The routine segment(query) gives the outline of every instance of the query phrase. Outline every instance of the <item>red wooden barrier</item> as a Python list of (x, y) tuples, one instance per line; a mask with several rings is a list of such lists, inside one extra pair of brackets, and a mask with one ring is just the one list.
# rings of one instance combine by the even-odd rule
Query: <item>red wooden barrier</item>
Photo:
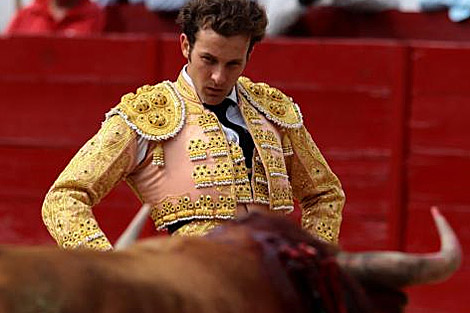
[[(410, 291), (414, 301), (413, 308), (432, 313), (437, 312), (453, 312), (463, 310), (463, 302), (456, 299), (464, 299), (468, 294), (466, 286), (470, 280), (470, 235), (467, 224), (470, 220), (470, 206), (468, 174), (470, 173), (470, 132), (468, 128), (470, 120), (470, 65), (468, 61), (470, 44), (435, 44), (422, 42), (415, 44), (411, 57), (413, 61), (412, 76), (410, 131), (408, 166), (408, 212), (406, 240), (406, 248), (411, 251), (425, 251), (425, 247), (437, 246), (437, 236), (430, 231), (422, 232), (432, 229), (432, 222), (427, 209), (432, 205), (438, 205), (456, 229), (464, 249), (464, 259), (462, 267), (458, 274), (443, 285), (421, 287)], [(428, 299), (438, 299), (431, 306)], [(442, 293), (442, 289), (449, 290), (449, 293)]]

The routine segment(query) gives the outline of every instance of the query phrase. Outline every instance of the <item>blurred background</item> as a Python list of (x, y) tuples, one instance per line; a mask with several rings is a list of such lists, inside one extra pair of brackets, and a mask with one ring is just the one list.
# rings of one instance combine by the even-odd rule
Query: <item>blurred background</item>
[[(469, 175), (470, 171), (470, 23), (470, 1), (401, 0), (389, 1), (346, 1), (259, 0), (268, 8), (270, 26), (268, 39), (256, 47), (245, 74), (255, 81), (265, 81), (292, 96), (302, 109), (306, 124), (318, 145), (341, 180), (347, 196), (340, 242), (341, 248), (352, 251), (393, 249), (414, 252), (430, 252), (440, 248), (429, 210), (432, 205), (437, 205), (456, 230), (464, 248), (464, 261), (460, 270), (446, 283), (409, 289), (410, 303), (406, 311), (415, 313), (468, 312), (465, 302), (466, 286), (470, 281), (470, 227)], [(82, 144), (98, 130), (106, 112), (120, 101), (120, 97), (144, 84), (153, 84), (165, 79), (175, 80), (184, 62), (178, 46), (178, 29), (174, 22), (178, 8), (184, 1), (135, 0), (131, 1), (45, 0), (1, 0), (0, 5), (0, 132), (0, 242), (8, 244), (54, 245), (42, 222), (40, 212), (43, 199), (49, 187)], [(94, 211), (102, 227), (112, 240), (116, 239), (141, 205), (123, 182)], [(149, 221), (144, 236), (156, 235)]]

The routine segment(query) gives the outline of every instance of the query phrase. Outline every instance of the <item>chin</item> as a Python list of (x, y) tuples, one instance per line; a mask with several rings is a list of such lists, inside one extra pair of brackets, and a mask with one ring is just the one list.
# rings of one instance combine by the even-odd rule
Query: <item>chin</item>
[(224, 98), (221, 99), (213, 97), (208, 97), (210, 98), (207, 98), (202, 102), (208, 105), (216, 105), (221, 103), (224, 99)]

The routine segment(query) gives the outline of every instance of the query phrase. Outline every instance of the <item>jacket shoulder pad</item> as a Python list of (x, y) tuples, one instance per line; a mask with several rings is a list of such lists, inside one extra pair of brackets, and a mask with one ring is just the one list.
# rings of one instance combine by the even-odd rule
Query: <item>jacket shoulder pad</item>
[(264, 83), (255, 83), (245, 77), (240, 77), (238, 81), (240, 91), (250, 104), (257, 108), (261, 112), (270, 120), (281, 127), (288, 128), (297, 128), (301, 127), (303, 123), (301, 111), (296, 103), (294, 103), (292, 98), (287, 96), (279, 90)]
[(123, 96), (120, 103), (109, 112), (107, 114), (107, 118), (117, 114), (121, 116), (131, 128), (144, 138), (149, 140), (160, 141), (168, 139), (175, 136), (183, 128), (185, 117), (185, 102), (176, 90), (171, 82), (166, 81), (153, 86), (145, 85), (137, 89), (137, 93), (129, 93)]

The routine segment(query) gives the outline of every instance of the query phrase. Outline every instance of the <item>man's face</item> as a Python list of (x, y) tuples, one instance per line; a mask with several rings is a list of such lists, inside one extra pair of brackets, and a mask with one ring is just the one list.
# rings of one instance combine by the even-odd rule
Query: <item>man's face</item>
[(248, 36), (244, 35), (239, 35), (227, 37), (218, 34), (210, 28), (207, 28), (199, 30), (196, 34), (196, 39), (193, 47), (190, 50), (189, 40), (185, 34), (181, 34), (180, 39), (181, 47), (183, 54), (188, 60), (187, 72), (193, 81), (197, 94), (202, 102), (209, 105), (216, 105), (222, 102), (227, 95), (228, 95), (246, 66), (247, 59), (250, 40)]

